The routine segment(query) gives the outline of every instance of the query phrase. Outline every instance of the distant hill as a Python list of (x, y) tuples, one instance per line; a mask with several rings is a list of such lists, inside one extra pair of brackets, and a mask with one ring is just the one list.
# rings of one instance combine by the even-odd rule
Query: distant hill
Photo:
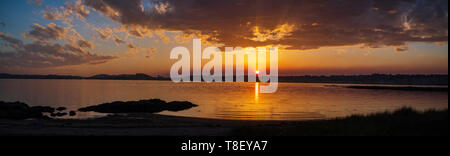
[(0, 74), (0, 79), (82, 79), (84, 78), (79, 76), (61, 75), (20, 75), (4, 74)]
[(171, 79), (159, 76), (158, 77), (154, 77), (144, 74), (126, 75), (128, 74), (116, 75), (107, 75), (105, 74), (97, 75), (89, 77), (73, 76), (57, 75), (20, 75), (4, 74), (0, 74), (0, 79), (85, 79), (106, 80), (169, 80)]
[[(448, 75), (398, 75), (376, 74), (370, 75), (340, 76), (283, 76), (279, 77), (279, 82), (298, 83), (326, 83), (349, 84), (379, 84), (402, 85), (448, 85)], [(108, 75), (104, 74), (87, 77), (64, 75), (20, 75), (4, 74), (0, 74), (0, 79), (83, 79), (106, 80), (170, 80), (170, 78), (161, 76), (153, 77), (145, 74), (136, 74)]]
[(144, 74), (126, 75), (127, 74), (117, 75), (112, 75), (100, 74), (102, 75), (97, 75), (85, 78), (88, 79), (92, 79), (109, 80), (160, 80), (163, 78), (161, 77), (154, 77)]
[(376, 74), (370, 75), (345, 76), (300, 76), (280, 77), (279, 80), (281, 82), (291, 82), (312, 83), (327, 83), (350, 84), (380, 84), (403, 85), (448, 85), (448, 75), (398, 75)]

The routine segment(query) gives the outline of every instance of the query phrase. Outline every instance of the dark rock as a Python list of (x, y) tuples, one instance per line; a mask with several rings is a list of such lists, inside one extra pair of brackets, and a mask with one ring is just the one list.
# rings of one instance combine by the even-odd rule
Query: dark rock
[(171, 111), (179, 111), (192, 108), (198, 106), (189, 102), (175, 102), (167, 103), (164, 101), (157, 99), (152, 99), (150, 100), (133, 101), (125, 102), (119, 102), (121, 101), (116, 102), (101, 104), (96, 106), (92, 106), (84, 108), (79, 109), (79, 111), (84, 112), (88, 112), (90, 111), (102, 113), (156, 113), (161, 112), (166, 110)]
[(43, 113), (51, 113), (55, 112), (55, 108), (54, 108), (47, 106), (36, 106), (29, 108), (33, 111), (35, 111)]
[(69, 114), (71, 116), (75, 116), (76, 114), (76, 112), (74, 111), (70, 111)]
[(51, 113), (51, 117), (61, 117), (66, 116), (69, 114), (67, 113), (63, 112), (65, 113), (57, 112), (59, 113)]
[(32, 118), (44, 118), (42, 112), (31, 109), (27, 104), (19, 102), (0, 102), (0, 119), (11, 119), (18, 120)]
[(64, 111), (68, 108), (64, 107), (59, 107), (55, 110), (60, 111)]
[(90, 111), (102, 113), (155, 113), (159, 112), (164, 111), (164, 106), (167, 102), (157, 99), (154, 99), (150, 100), (144, 100), (138, 101), (122, 102), (118, 101), (118, 102), (107, 103), (95, 106), (92, 106), (88, 107), (79, 109), (79, 111), (84, 112), (88, 112)]
[(56, 116), (59, 117), (67, 116), (69, 114), (64, 112), (62, 113), (56, 113)]
[(181, 102), (179, 101), (175, 101), (173, 102), (169, 102), (165, 107), (166, 110), (175, 112), (184, 110), (188, 109), (199, 106), (191, 103), (192, 102), (185, 101)]
[(29, 106), (23, 103), (18, 102), (10, 103), (4, 102), (0, 102), (0, 118), (5, 119), (23, 119), (27, 118), (29, 109)]

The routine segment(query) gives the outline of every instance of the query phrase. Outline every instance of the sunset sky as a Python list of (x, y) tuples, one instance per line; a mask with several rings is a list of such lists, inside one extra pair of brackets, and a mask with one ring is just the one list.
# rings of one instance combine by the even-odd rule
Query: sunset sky
[(204, 46), (213, 45), (221, 47), (280, 46), (279, 63), (279, 75), (323, 75), (384, 73), (391, 74), (448, 74), (448, 0), (1, 0), (0, 5), (0, 73), (25, 74), (65, 74), (87, 76), (98, 74), (128, 74), (141, 73), (168, 76), (173, 61), (169, 59), (171, 49), (178, 46), (185, 46), (192, 51), (192, 38), (202, 38)]

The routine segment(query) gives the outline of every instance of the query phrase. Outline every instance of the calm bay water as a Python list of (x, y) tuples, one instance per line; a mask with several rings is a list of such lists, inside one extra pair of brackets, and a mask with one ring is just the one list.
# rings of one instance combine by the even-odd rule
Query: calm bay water
[[(75, 110), (79, 108), (114, 101), (130, 101), (156, 98), (168, 101), (189, 101), (199, 105), (199, 107), (179, 112), (163, 112), (159, 114), (182, 116), (225, 119), (266, 120), (304, 120), (342, 117), (354, 114), (366, 114), (383, 111), (391, 111), (406, 106), (419, 110), (436, 109), (448, 109), (448, 94), (444, 92), (420, 92), (377, 90), (364, 90), (350, 89), (322, 84), (280, 83), (278, 92), (274, 94), (259, 94), (257, 90), (259, 83), (182, 83), (176, 84), (169, 81), (132, 81), (110, 80), (0, 80), (0, 101), (21, 101), (33, 106), (39, 106), (66, 107), (70, 110)], [(87, 118), (101, 116), (101, 114), (93, 113), (81, 113), (76, 118)]]

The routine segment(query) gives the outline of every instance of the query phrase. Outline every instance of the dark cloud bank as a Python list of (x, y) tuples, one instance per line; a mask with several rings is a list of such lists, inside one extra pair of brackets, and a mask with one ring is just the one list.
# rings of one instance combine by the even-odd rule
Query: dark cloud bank
[[(334, 46), (348, 46), (357, 45), (374, 48), (389, 46), (394, 46), (399, 51), (407, 51), (407, 42), (448, 42), (448, 0), (80, 0), (75, 3), (66, 3), (64, 10), (52, 16), (60, 18), (73, 15), (81, 19), (88, 18), (90, 10), (99, 12), (109, 18), (130, 28), (140, 28), (140, 30), (130, 30), (129, 34), (138, 37), (142, 37), (141, 29), (154, 30), (178, 31), (188, 35), (196, 34), (211, 42), (236, 47), (276, 45), (284, 46), (288, 49), (303, 50)], [(46, 26), (35, 24), (29, 32), (23, 33), (25, 38), (32, 40), (32, 43), (26, 43), (16, 38), (0, 33), (0, 43), (4, 46), (0, 51), (0, 66), (41, 67), (55, 67), (59, 66), (103, 63), (116, 58), (115, 56), (94, 54), (88, 51), (95, 46), (90, 42), (83, 39), (75, 30), (58, 26), (51, 23)], [(116, 37), (114, 41), (119, 43), (126, 42)], [(104, 38), (111, 37), (111, 33), (103, 33)], [(57, 40), (64, 40), (68, 42), (63, 44)], [(43, 17), (49, 17), (47, 12)]]
[(448, 0), (149, 0), (84, 0), (84, 4), (120, 23), (127, 25), (140, 26), (150, 29), (161, 29), (177, 31), (182, 31), (186, 33), (201, 33), (209, 36), (209, 40), (229, 46), (248, 46), (281, 45), (289, 46), (289, 49), (313, 49), (329, 46), (363, 45), (369, 47), (396, 46), (404, 46), (409, 42), (448, 42)]

